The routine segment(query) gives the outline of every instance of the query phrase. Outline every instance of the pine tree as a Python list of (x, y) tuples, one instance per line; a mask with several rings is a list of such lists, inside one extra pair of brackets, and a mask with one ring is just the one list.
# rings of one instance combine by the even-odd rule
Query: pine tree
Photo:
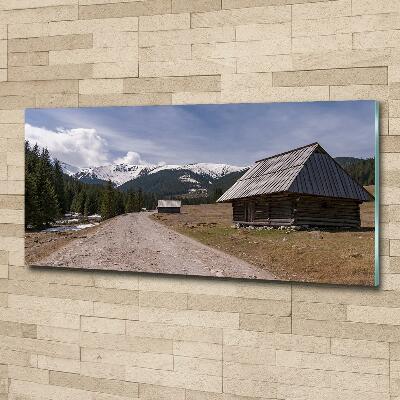
[(33, 152), (31, 149), (28, 141), (25, 141), (25, 169), (26, 173), (30, 173), (34, 171), (35, 159)]
[(141, 211), (141, 210), (143, 207), (143, 192), (141, 188), (139, 188), (137, 196), (137, 211)]
[(134, 212), (137, 211), (137, 201), (135, 191), (134, 193), (131, 189), (126, 195), (127, 199), (125, 203), (125, 212), (128, 213)]
[(86, 192), (84, 189), (80, 189), (75, 195), (73, 199), (71, 207), (72, 211), (76, 212), (77, 213), (84, 214), (86, 198)]
[(72, 202), (75, 194), (74, 187), (73, 183), (68, 180), (64, 178), (64, 184), (65, 198), (64, 196), (65, 204), (65, 210), (67, 211), (71, 211), (72, 209)]
[(39, 147), (37, 143), (36, 142), (32, 149), (32, 155), (36, 158), (34, 159), (39, 160), (40, 156), (40, 151)]
[(124, 195), (121, 191), (115, 190), (114, 193), (115, 214), (115, 215), (119, 215), (125, 213), (125, 206)]
[(98, 203), (96, 193), (94, 189), (89, 188), (86, 194), (86, 198), (84, 208), (84, 214), (86, 217), (90, 215), (94, 214), (98, 212)]
[(36, 184), (38, 199), (38, 210), (37, 221), (39, 226), (48, 226), (50, 222), (54, 222), (60, 214), (60, 210), (56, 194), (53, 183), (54, 183), (52, 167), (49, 155), (47, 150), (43, 150), (40, 155), (36, 173), (33, 174)]
[(54, 163), (54, 187), (57, 198), (60, 208), (61, 213), (63, 214), (67, 211), (65, 194), (64, 181), (62, 169), (60, 164), (58, 160), (55, 160)]
[(52, 162), (48, 151), (45, 147), (41, 152), (40, 157), (40, 168), (42, 168), (43, 174), (48, 178), (54, 182), (54, 170)]
[(113, 218), (116, 214), (115, 205), (114, 192), (111, 181), (109, 180), (106, 185), (104, 189), (102, 194), (101, 207), (101, 215), (103, 219)]
[(214, 189), (212, 197), (212, 201), (215, 202), (216, 202), (217, 199), (222, 196), (223, 192), (223, 189), (218, 187)]
[(39, 201), (42, 218), (42, 225), (47, 226), (52, 222), (54, 222), (60, 215), (60, 211), (56, 193), (50, 179), (46, 178), (42, 185), (42, 191), (40, 195)]
[(90, 196), (87, 196), (85, 201), (84, 208), (84, 216), (86, 217), (90, 215), (91, 215), (91, 205)]
[(25, 180), (25, 227), (31, 226), (35, 228), (40, 228), (41, 225), (39, 217), (39, 203), (36, 182), (32, 174), (27, 174)]

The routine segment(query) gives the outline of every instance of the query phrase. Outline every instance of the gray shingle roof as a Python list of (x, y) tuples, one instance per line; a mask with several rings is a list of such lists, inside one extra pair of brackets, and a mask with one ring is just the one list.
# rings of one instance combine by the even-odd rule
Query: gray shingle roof
[(289, 192), (331, 197), (345, 198), (363, 201), (368, 201), (374, 198), (359, 184), (317, 143), (312, 144), (270, 157), (258, 161), (229, 189), (217, 200), (218, 202), (229, 201), (235, 199), (282, 192)]

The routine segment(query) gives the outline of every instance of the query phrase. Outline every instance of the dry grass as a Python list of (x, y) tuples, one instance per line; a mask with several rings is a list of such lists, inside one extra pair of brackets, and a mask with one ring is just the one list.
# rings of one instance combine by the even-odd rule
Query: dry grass
[(372, 229), (374, 220), (373, 215), (373, 203), (367, 203), (362, 206), (362, 224), (365, 228), (360, 231), (299, 231), (287, 233), (277, 230), (259, 230), (235, 229), (232, 225), (232, 209), (230, 204), (216, 204), (192, 206), (182, 206), (182, 214), (155, 214), (153, 217), (175, 230), (210, 246), (214, 247), (243, 259), (259, 267), (270, 271), (281, 280), (290, 281), (313, 282), (352, 285), (367, 285), (372, 286), (374, 282), (374, 233)]
[[(361, 215), (361, 226), (364, 227), (369, 227), (373, 228), (375, 220), (374, 222), (375, 217), (374, 208), (375, 203), (373, 202), (365, 202), (367, 203), (362, 203), (360, 207)], [(373, 196), (374, 194), (374, 186), (367, 186), (365, 187)]]

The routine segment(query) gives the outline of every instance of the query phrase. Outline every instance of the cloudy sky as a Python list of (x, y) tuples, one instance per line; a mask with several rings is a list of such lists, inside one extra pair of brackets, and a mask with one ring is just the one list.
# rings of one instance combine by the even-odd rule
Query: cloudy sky
[(177, 164), (201, 162), (228, 163), (234, 165), (250, 165), (256, 160), (317, 141), (333, 156), (352, 156), (365, 158), (374, 156), (374, 101), (347, 101), (343, 102), (326, 102), (212, 105), (91, 108), (69, 109), (39, 109), (26, 111), (26, 138), (32, 143), (37, 143), (42, 147), (47, 147), (52, 155), (62, 161), (78, 167), (93, 166), (124, 162), (128, 163)]

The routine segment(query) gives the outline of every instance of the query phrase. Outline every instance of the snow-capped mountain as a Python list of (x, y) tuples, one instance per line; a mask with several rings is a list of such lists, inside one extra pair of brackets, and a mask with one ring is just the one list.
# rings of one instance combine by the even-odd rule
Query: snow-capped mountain
[(79, 172), (80, 170), (80, 168), (73, 166), (69, 164), (63, 162), (59, 162), (62, 169), (65, 174), (69, 176), (73, 176)]
[(95, 167), (89, 167), (80, 169), (74, 176), (78, 179), (88, 181), (93, 180), (97, 180), (106, 181), (110, 180), (117, 186), (121, 185), (128, 181), (135, 179), (142, 174), (149, 173), (155, 166), (139, 165), (118, 164), (116, 165), (110, 165)]
[(162, 170), (188, 170), (194, 173), (201, 175), (207, 175), (215, 179), (220, 178), (230, 173), (235, 172), (241, 171), (247, 168), (247, 167), (232, 166), (227, 164), (207, 163), (192, 163), (194, 164), (174, 165), (168, 165), (160, 166), (151, 171), (150, 174), (158, 172)]
[(186, 176), (188, 171), (204, 177), (208, 177), (214, 180), (234, 172), (239, 172), (248, 168), (246, 167), (233, 166), (228, 164), (206, 163), (199, 163), (179, 165), (152, 165), (148, 164), (140, 165), (118, 164), (95, 167), (80, 168), (74, 167), (65, 163), (61, 163), (65, 173), (78, 179), (87, 182), (106, 181), (111, 180), (116, 186), (120, 186), (127, 182), (131, 181), (143, 176), (156, 174), (162, 171), (182, 171), (181, 181), (193, 181), (193, 177)]

